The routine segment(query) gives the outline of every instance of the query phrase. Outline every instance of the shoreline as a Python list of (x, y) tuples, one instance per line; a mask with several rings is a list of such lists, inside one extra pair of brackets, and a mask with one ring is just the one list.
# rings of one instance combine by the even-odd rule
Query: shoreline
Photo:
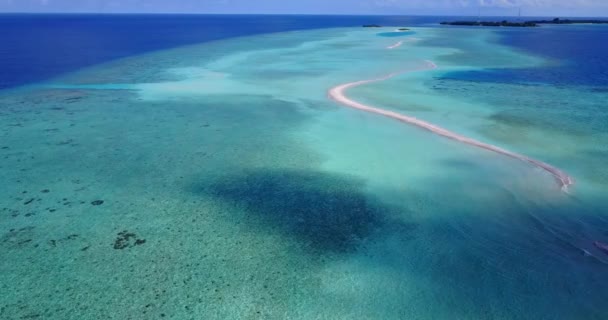
[(567, 192), (569, 186), (574, 185), (574, 180), (565, 172), (553, 166), (538, 160), (489, 144), (475, 140), (448, 130), (428, 122), (392, 111), (374, 107), (352, 100), (345, 95), (346, 90), (366, 84), (388, 80), (398, 75), (405, 73), (438, 69), (437, 65), (431, 61), (426, 60), (423, 66), (407, 70), (392, 73), (378, 78), (367, 80), (363, 80), (342, 84), (332, 88), (327, 92), (330, 99), (348, 107), (376, 114), (410, 124), (429, 131), (440, 136), (472, 146), (496, 153), (528, 163), (541, 169), (552, 175), (558, 183), (562, 191)]

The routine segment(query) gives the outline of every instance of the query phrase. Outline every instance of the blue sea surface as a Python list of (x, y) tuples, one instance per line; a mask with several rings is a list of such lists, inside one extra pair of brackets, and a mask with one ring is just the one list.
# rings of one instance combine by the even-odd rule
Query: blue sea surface
[[(14, 15), (0, 15), (3, 45), (0, 49), (0, 291), (0, 319), (323, 319), (608, 319), (608, 251), (602, 245), (608, 243), (608, 112), (606, 26), (546, 26), (530, 29), (438, 26), (437, 22), (459, 17), (219, 15)], [(470, 139), (449, 139), (414, 125), (358, 109), (336, 96), (336, 91), (361, 104), (425, 121)], [(469, 138), (513, 152), (490, 152)], [(572, 176), (575, 184), (565, 187), (555, 177)], [(360, 28), (365, 24), (380, 24), (386, 28)], [(412, 32), (395, 32), (395, 27), (409, 27)]]
[[(441, 21), (463, 19), (467, 17), (417, 16), (383, 16), (279, 15), (152, 15), (38, 14), (0, 14), (0, 28), (3, 32), (0, 54), (0, 89), (39, 81), (84, 67), (143, 53), (186, 45), (235, 37), (283, 31), (341, 27), (355, 27), (367, 24), (375, 24), (391, 26), (434, 26)], [(555, 54), (550, 43), (556, 44), (555, 50), (560, 50), (559, 43), (566, 46), (564, 41), (559, 42), (560, 31), (537, 33), (522, 32), (518, 36), (509, 32), (505, 37), (505, 43), (530, 49), (536, 52)], [(604, 42), (594, 33), (585, 37), (596, 40), (589, 44), (605, 50)], [(557, 53), (563, 58), (572, 48)], [(498, 21), (506, 17), (489, 17), (486, 19)], [(581, 48), (581, 60), (589, 53)], [(577, 33), (567, 32), (566, 36), (577, 37)], [(556, 37), (557, 44), (551, 39), (544, 39), (548, 37)], [(392, 36), (402, 36), (390, 33), (386, 33)]]
[(418, 25), (435, 23), (441, 21), (442, 17), (363, 16), (265, 15), (102, 15), (51, 14), (0, 14), (0, 30), (2, 30), (2, 45), (0, 49), (0, 89), (39, 81), (87, 66), (142, 53), (186, 45), (235, 37), (283, 31), (338, 27), (354, 27), (366, 24), (397, 25)]
[(498, 31), (501, 43), (529, 53), (549, 58), (550, 62), (546, 67), (490, 69), (489, 70), (454, 73), (447, 75), (456, 79), (493, 82), (520, 83), (541, 83), (559, 86), (595, 86), (599, 90), (604, 90), (608, 85), (608, 44), (608, 27), (604, 25), (563, 25), (557, 26), (545, 25), (538, 28), (520, 30)]

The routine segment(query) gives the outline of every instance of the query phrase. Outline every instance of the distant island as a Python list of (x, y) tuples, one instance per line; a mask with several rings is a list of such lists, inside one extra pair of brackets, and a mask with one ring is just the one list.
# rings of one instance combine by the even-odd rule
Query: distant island
[(499, 27), (537, 27), (539, 24), (532, 22), (511, 22), (505, 20), (501, 21), (465, 21), (445, 22), (441, 22), (442, 25), (465, 26), (476, 26)]
[(573, 19), (575, 20), (568, 19), (564, 19), (556, 18), (552, 20), (542, 20), (530, 21), (528, 22), (539, 24), (608, 24), (608, 20), (586, 19)]
[[(379, 28), (383, 27), (381, 25), (373, 24), (367, 24), (362, 26), (362, 27), (367, 28)], [(411, 30), (409, 28), (401, 27), (396, 30), (401, 31), (407, 31)]]
[(500, 21), (463, 21), (445, 22), (441, 22), (442, 25), (467, 26), (477, 26), (500, 27), (537, 27), (543, 24), (608, 24), (608, 20), (597, 20), (583, 19), (579, 20), (563, 19), (556, 18), (551, 20), (536, 20), (521, 22), (510, 22), (506, 20)]

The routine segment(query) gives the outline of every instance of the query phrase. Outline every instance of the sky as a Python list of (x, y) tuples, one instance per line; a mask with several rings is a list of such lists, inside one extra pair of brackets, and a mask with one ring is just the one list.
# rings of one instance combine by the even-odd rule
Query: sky
[(483, 15), (500, 15), (504, 16), (515, 15), (521, 10), (523, 16), (608, 16), (608, 0), (0, 0), (0, 12), (81, 12), (104, 13), (259, 13), (278, 14), (282, 13), (293, 14), (386, 14), (409, 15), (467, 15), (476, 16), (479, 12)]

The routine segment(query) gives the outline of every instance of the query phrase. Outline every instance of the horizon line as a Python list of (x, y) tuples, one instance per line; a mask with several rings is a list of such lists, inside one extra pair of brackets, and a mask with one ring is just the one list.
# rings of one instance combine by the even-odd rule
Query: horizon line
[[(4, 12), (0, 12), (0, 15), (183, 15), (187, 16), (208, 15), (213, 15), (252, 16), (336, 16), (358, 16), (362, 17), (377, 16), (406, 17), (479, 17), (478, 15), (462, 14), (464, 15), (450, 14), (439, 14), (435, 15), (429, 14), (386, 14), (378, 13), (366, 14), (344, 13), (217, 13), (211, 12), (207, 13), (203, 12), (196, 13), (182, 12), (100, 12), (86, 11), (64, 12), (42, 12), (20, 11), (8, 11)], [(571, 16), (551, 15), (546, 16), (540, 15), (524, 15), (520, 16), (514, 15), (502, 15), (488, 14), (481, 17), (511, 17), (556, 18), (608, 18), (608, 16), (597, 16), (575, 15)]]

